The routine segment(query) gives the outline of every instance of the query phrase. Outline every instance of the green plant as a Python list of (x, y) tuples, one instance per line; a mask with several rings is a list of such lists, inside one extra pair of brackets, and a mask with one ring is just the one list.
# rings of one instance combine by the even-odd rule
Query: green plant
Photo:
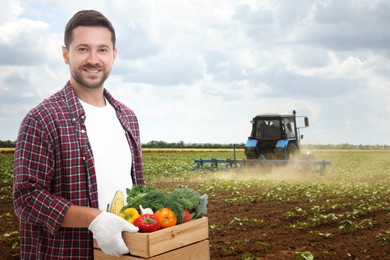
[(345, 221), (341, 221), (340, 224), (339, 229), (344, 230), (355, 230), (359, 228), (359, 225), (358, 225), (352, 221), (348, 220), (343, 220)]
[(271, 246), (267, 243), (259, 241), (257, 241), (256, 244), (257, 245), (259, 246), (259, 251), (263, 253), (265, 253), (269, 252), (269, 247)]
[(228, 225), (233, 227), (237, 227), (241, 226), (245, 223), (253, 224), (253, 223), (257, 224), (259, 223), (263, 223), (263, 220), (261, 220), (254, 218), (248, 218), (246, 217), (242, 218), (234, 217), (233, 220), (230, 221)]
[(381, 230), (379, 234), (378, 233), (377, 238), (381, 244), (388, 245), (390, 244), (390, 230)]
[(247, 252), (248, 253), (244, 253), (241, 258), (241, 260), (256, 260), (258, 258), (258, 254), (254, 254)]
[(18, 246), (19, 246), (19, 232), (17, 231), (13, 231), (3, 234), (3, 237), (11, 244), (11, 248), (14, 249)]
[(374, 220), (370, 219), (365, 219), (363, 220), (359, 223), (359, 227), (362, 228), (373, 228), (375, 226), (376, 222)]
[(288, 219), (291, 219), (300, 217), (305, 215), (307, 213), (300, 207), (294, 207), (294, 208), (287, 212), (286, 215)]
[(222, 229), (222, 225), (221, 224), (213, 223), (211, 224), (209, 224), (209, 228), (212, 229), (221, 230)]
[(307, 251), (303, 252), (297, 252), (297, 254), (295, 258), (295, 260), (313, 260), (314, 258), (314, 257), (311, 252)]
[(320, 237), (321, 238), (328, 238), (332, 237), (332, 233), (328, 232), (322, 233), (324, 232), (314, 231), (310, 231), (309, 233), (313, 236), (314, 240), (318, 241)]

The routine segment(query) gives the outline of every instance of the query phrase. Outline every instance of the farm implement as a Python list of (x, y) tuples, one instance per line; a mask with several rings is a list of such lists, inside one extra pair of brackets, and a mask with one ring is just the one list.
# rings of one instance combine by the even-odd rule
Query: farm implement
[(239, 160), (230, 158), (224, 159), (213, 158), (209, 159), (204, 159), (195, 159), (194, 161), (196, 165), (194, 170), (204, 169), (205, 170), (221, 170), (238, 169), (261, 167), (268, 169), (275, 167), (281, 166), (285, 166), (299, 168), (304, 171), (310, 171), (319, 173), (323, 173), (325, 170), (327, 165), (331, 165), (331, 161), (321, 160), (278, 160), (256, 159), (243, 159)]
[(314, 160), (314, 156), (310, 154), (305, 154), (301, 153), (301, 147), (300, 142), (303, 137), (300, 133), (300, 128), (305, 128), (309, 126), (309, 121), (307, 117), (304, 117), (304, 126), (301, 127), (297, 126), (297, 118), (295, 110), (292, 114), (262, 114), (255, 116), (251, 122), (252, 126), (252, 130), (245, 145), (245, 153), (246, 159), (236, 159), (236, 149), (234, 149), (233, 159), (219, 159), (215, 158), (209, 159), (195, 159), (196, 165), (194, 169), (203, 169), (218, 170), (235, 168), (262, 167), (270, 168), (278, 166), (298, 167), (302, 170), (322, 173), (331, 162), (324, 160)]

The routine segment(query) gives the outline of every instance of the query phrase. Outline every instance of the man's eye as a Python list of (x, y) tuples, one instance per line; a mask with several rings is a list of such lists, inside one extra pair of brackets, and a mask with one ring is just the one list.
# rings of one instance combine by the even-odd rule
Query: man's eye
[(102, 48), (104, 49), (100, 49), (100, 52), (108, 52), (108, 49)]
[(87, 51), (87, 48), (79, 48), (78, 50), (81, 52), (83, 52)]

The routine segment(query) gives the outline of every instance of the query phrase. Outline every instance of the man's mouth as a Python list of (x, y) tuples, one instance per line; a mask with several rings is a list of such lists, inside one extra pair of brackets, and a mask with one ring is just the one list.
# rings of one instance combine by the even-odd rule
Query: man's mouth
[(103, 69), (99, 68), (83, 68), (83, 72), (84, 71), (88, 73), (98, 73)]

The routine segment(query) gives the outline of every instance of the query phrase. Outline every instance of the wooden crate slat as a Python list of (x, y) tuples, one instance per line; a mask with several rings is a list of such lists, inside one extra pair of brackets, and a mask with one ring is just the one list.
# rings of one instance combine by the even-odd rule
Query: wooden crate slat
[(140, 260), (144, 259), (151, 260), (170, 260), (174, 259), (187, 260), (210, 260), (209, 245), (209, 240), (205, 240), (192, 244), (158, 255), (148, 258), (138, 257), (140, 256), (124, 255), (119, 257), (109, 256), (103, 253), (101, 250), (97, 249), (94, 250), (94, 259), (97, 260)]

